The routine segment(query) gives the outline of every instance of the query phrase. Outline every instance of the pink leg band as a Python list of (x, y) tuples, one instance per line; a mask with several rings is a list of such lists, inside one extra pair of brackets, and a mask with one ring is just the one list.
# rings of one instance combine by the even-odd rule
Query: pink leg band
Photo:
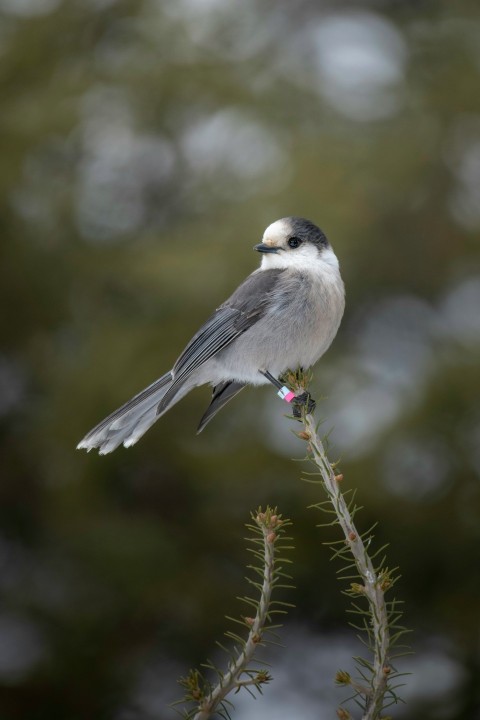
[(285, 386), (283, 386), (278, 392), (278, 396), (284, 400), (289, 403), (296, 397), (295, 393)]

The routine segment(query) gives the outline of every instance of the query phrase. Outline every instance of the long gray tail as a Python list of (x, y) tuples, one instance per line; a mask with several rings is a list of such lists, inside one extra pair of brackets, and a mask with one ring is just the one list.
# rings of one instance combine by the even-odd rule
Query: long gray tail
[[(113, 451), (122, 443), (125, 447), (129, 447), (136, 443), (141, 436), (149, 429), (160, 416), (157, 412), (157, 408), (172, 381), (172, 374), (168, 372), (130, 400), (102, 421), (85, 436), (77, 446), (77, 449), (85, 449), (89, 451), (97, 447), (101, 455), (107, 454)], [(165, 410), (179, 400), (183, 393), (179, 392)]]

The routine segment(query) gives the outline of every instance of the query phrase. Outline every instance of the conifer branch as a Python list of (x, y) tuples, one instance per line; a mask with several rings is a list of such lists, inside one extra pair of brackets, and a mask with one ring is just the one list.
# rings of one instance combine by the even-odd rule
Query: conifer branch
[(389, 619), (384, 594), (389, 585), (383, 572), (377, 574), (364, 542), (354, 523), (353, 515), (340, 488), (343, 475), (335, 475), (316, 430), (315, 420), (312, 414), (306, 414), (304, 420), (305, 431), (310, 435), (309, 441), (312, 458), (320, 471), (323, 482), (345, 537), (345, 541), (354, 559), (357, 570), (363, 582), (362, 584), (352, 583), (350, 592), (365, 596), (370, 606), (371, 628), (373, 639), (373, 664), (369, 690), (363, 693), (361, 689), (352, 687), (366, 696), (366, 706), (363, 720), (373, 720), (380, 716), (387, 687), (390, 670), (389, 661), (389, 648), (390, 642)]
[[(304, 430), (296, 434), (307, 443), (307, 455), (317, 468), (317, 478), (308, 473), (307, 481), (321, 483), (327, 492), (328, 502), (320, 502), (312, 506), (334, 517), (322, 525), (330, 526), (338, 524), (342, 529), (344, 540), (331, 542), (333, 557), (338, 557), (345, 563), (340, 572), (340, 579), (352, 581), (346, 593), (350, 598), (365, 598), (368, 606), (366, 610), (355, 603), (350, 612), (359, 618), (353, 626), (367, 636), (360, 638), (373, 656), (372, 661), (359, 657), (355, 658), (360, 681), (354, 680), (346, 671), (339, 671), (336, 676), (337, 684), (350, 686), (354, 693), (353, 697), (363, 709), (362, 720), (379, 720), (384, 707), (399, 701), (390, 682), (399, 675), (390, 663), (391, 646), (408, 631), (398, 624), (401, 614), (398, 601), (386, 602), (385, 595), (398, 578), (385, 565), (384, 546), (374, 552), (370, 551), (373, 527), (361, 536), (354, 522), (354, 517), (361, 508), (355, 504), (355, 491), (342, 493), (340, 487), (344, 475), (336, 474), (335, 467), (328, 459), (323, 442), (319, 436), (313, 413), (303, 410), (302, 415)], [(299, 394), (304, 393), (312, 376), (298, 371), (286, 374), (283, 380)], [(345, 708), (339, 708), (337, 713), (340, 718), (353, 718)]]
[(255, 608), (255, 617), (227, 618), (249, 630), (246, 641), (239, 635), (229, 630), (225, 635), (235, 643), (233, 653), (219, 644), (229, 655), (228, 669), (225, 673), (210, 662), (202, 666), (218, 675), (218, 681), (214, 686), (197, 670), (192, 670), (187, 677), (179, 681), (186, 691), (183, 699), (175, 704), (186, 703), (194, 706), (182, 713), (187, 720), (207, 720), (215, 713), (224, 718), (230, 718), (228, 706), (232, 704), (226, 699), (229, 694), (245, 689), (252, 694), (252, 690), (262, 691), (262, 686), (271, 681), (271, 675), (264, 669), (252, 668), (251, 665), (258, 647), (274, 642), (265, 636), (280, 626), (271, 624), (271, 615), (276, 614), (285, 614), (288, 603), (271, 600), (274, 587), (292, 587), (284, 582), (289, 578), (278, 564), (291, 561), (278, 557), (279, 551), (292, 549), (282, 543), (290, 538), (285, 537), (285, 530), (291, 523), (278, 514), (276, 509), (268, 507), (263, 512), (261, 508), (251, 515), (255, 525), (246, 525), (256, 535), (249, 539), (253, 546), (249, 548), (253, 555), (262, 564), (249, 566), (256, 576), (260, 576), (261, 582), (246, 578), (259, 592), (259, 598), (255, 600), (249, 597), (242, 598), (246, 604)]

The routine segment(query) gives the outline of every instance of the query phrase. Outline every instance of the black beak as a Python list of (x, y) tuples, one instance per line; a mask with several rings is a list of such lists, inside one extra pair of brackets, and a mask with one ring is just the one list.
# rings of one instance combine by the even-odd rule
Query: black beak
[(258, 244), (253, 247), (256, 251), (264, 253), (278, 253), (279, 249), (278, 247), (270, 246), (263, 243)]

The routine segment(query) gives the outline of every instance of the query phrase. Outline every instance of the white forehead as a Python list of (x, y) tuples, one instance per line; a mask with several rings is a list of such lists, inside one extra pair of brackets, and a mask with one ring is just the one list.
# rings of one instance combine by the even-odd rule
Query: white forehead
[(286, 219), (281, 219), (276, 221), (267, 227), (264, 233), (263, 240), (264, 244), (277, 244), (283, 241), (285, 238), (291, 231), (290, 223)]

